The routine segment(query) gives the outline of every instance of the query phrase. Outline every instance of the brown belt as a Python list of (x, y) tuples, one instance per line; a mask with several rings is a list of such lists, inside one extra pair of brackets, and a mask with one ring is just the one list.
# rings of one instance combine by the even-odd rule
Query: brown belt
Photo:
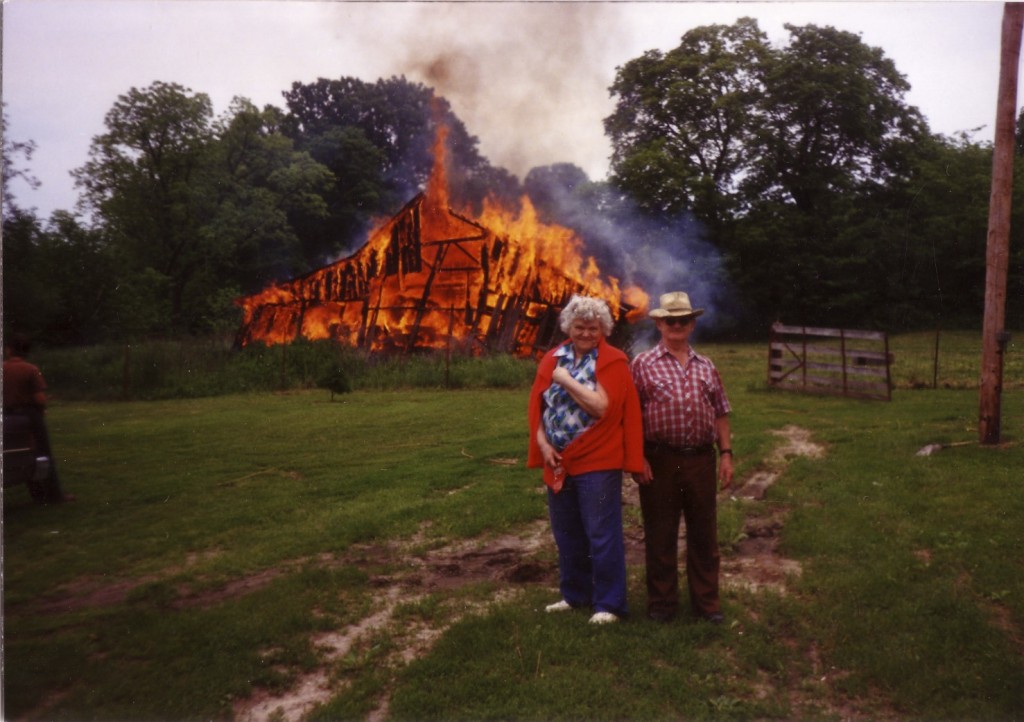
[(679, 446), (668, 444), (663, 442), (645, 441), (645, 452), (652, 453), (666, 452), (684, 456), (699, 456), (713, 453), (714, 449), (714, 444), (709, 444), (698, 446)]

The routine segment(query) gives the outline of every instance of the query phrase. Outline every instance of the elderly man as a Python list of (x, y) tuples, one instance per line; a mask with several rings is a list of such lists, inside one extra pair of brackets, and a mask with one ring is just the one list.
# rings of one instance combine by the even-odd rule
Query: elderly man
[(630, 367), (641, 402), (644, 430), (645, 472), (633, 476), (638, 482), (645, 535), (648, 617), (664, 623), (673, 620), (679, 609), (678, 544), (680, 516), (686, 521), (686, 572), (692, 611), (700, 618), (717, 625), (723, 621), (719, 596), (719, 553), (717, 535), (717, 494), (715, 444), (721, 459), (717, 476), (724, 490), (732, 485), (733, 469), (729, 416), (731, 409), (719, 374), (712, 361), (691, 349), (690, 338), (703, 309), (693, 309), (686, 292), (670, 292), (659, 297), (660, 307), (650, 311), (662, 339), (655, 347), (636, 356)]

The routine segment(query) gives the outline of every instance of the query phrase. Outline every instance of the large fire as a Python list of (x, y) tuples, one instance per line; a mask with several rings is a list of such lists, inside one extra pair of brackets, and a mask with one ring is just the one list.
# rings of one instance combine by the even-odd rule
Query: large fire
[(492, 349), (529, 357), (543, 351), (558, 338), (558, 313), (574, 292), (606, 299), (616, 320), (633, 320), (646, 312), (648, 295), (636, 287), (620, 288), (617, 278), (603, 277), (593, 258), (585, 256), (582, 240), (568, 228), (542, 223), (526, 196), (518, 209), (507, 209), (490, 200), (476, 220), (450, 209), (444, 159), (445, 132), (442, 128), (435, 142), (435, 164), (426, 189), (394, 216), (378, 225), (362, 248), (350, 256), (298, 278), (271, 285), (262, 292), (238, 300), (244, 311), (238, 343), (283, 344), (304, 337), (311, 340), (329, 339), (372, 350), (459, 349), (471, 354)]

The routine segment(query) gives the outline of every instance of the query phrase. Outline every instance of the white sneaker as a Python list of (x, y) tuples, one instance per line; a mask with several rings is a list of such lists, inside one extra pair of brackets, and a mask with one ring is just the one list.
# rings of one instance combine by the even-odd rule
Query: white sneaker
[(608, 612), (597, 612), (588, 620), (593, 624), (605, 624), (618, 622), (619, 618), (615, 614)]
[(545, 611), (549, 613), (556, 612), (560, 612), (572, 610), (572, 606), (564, 599), (560, 601), (546, 606)]

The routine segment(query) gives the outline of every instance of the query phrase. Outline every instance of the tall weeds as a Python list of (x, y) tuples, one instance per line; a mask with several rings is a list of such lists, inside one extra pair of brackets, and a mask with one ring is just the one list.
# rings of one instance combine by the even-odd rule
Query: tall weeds
[(323, 379), (345, 377), (351, 389), (440, 388), (516, 388), (529, 384), (535, 370), (535, 362), (504, 355), (472, 357), (426, 351), (406, 356), (377, 356), (330, 341), (300, 341), (286, 346), (233, 348), (231, 341), (221, 338), (185, 338), (176, 340), (152, 341), (128, 344), (40, 350), (33, 359), (42, 367), (53, 395), (68, 399), (89, 400), (145, 400), (204, 397), (225, 394), (306, 389), (324, 386)]

